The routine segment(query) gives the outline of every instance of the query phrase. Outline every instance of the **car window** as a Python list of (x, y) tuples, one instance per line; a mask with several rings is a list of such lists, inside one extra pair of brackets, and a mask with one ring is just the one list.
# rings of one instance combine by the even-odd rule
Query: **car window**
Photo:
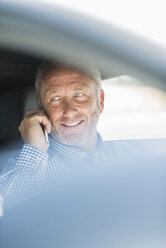
[(99, 122), (98, 129), (105, 141), (106, 140), (117, 140), (140, 139), (147, 139), (162, 138), (166, 138), (166, 92), (154, 87), (148, 85), (148, 84), (130, 76), (123, 76), (115, 78), (106, 80), (103, 81), (102, 85), (105, 92), (105, 106), (104, 111), (100, 118)]

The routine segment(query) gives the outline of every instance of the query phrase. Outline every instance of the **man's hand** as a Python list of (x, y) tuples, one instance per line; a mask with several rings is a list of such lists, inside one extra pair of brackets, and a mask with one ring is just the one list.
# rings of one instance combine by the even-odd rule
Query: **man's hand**
[(48, 147), (48, 145), (45, 139), (45, 137), (42, 129), (40, 125), (42, 123), (45, 128), (47, 133), (50, 133), (51, 131), (51, 123), (50, 121), (43, 110), (29, 110), (24, 117), (19, 127), (19, 130), (23, 139), (25, 143), (29, 144), (37, 148), (42, 151), (47, 151)]

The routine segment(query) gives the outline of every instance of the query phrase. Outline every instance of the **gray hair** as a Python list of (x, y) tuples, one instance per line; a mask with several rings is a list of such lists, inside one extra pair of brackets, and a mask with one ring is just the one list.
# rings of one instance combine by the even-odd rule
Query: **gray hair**
[(45, 77), (51, 73), (53, 71), (60, 71), (66, 69), (77, 71), (82, 74), (84, 74), (94, 81), (95, 82), (97, 86), (98, 96), (101, 88), (101, 77), (100, 73), (96, 67), (91, 65), (89, 66), (83, 67), (78, 65), (78, 62), (77, 65), (72, 62), (73, 63), (65, 63), (57, 62), (49, 60), (45, 60), (47, 61), (43, 61), (39, 66), (36, 74), (35, 83), (35, 87), (37, 96), (38, 104), (40, 104), (40, 92), (41, 86), (44, 82)]

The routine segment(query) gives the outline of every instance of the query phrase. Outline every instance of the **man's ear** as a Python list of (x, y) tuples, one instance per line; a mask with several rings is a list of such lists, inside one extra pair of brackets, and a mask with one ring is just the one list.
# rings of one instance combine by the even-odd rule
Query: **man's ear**
[(102, 88), (100, 91), (100, 115), (103, 111), (104, 107), (104, 91)]

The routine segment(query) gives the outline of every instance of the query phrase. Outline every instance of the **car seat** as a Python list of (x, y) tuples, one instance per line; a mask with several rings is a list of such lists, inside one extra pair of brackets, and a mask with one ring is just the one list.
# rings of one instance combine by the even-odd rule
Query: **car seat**
[(30, 109), (35, 109), (37, 108), (37, 104), (35, 91), (34, 87), (26, 87), (28, 88), (21, 89), (11, 90), (7, 92), (0, 96), (0, 111), (1, 115), (0, 128), (0, 170), (8, 158), (13, 157), (14, 153), (15, 154), (19, 152), (23, 144), (23, 142), (19, 133), (18, 127), (26, 112)]

